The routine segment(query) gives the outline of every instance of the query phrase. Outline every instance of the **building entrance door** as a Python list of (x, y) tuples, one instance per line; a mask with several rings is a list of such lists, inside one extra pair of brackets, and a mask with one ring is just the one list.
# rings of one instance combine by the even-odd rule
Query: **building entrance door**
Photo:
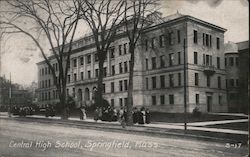
[(212, 110), (212, 96), (207, 96), (207, 112), (211, 112)]

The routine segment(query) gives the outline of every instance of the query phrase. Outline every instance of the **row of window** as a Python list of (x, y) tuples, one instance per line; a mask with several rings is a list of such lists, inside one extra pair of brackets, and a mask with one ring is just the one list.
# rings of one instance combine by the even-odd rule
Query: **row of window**
[[(169, 81), (169, 87), (180, 86), (181, 86), (181, 73), (176, 73), (178, 74), (170, 74), (168, 75)], [(151, 79), (152, 86), (151, 89), (162, 88), (166, 88), (166, 82), (165, 84), (166, 77), (165, 75), (161, 75), (159, 76), (160, 80), (160, 87), (157, 87), (157, 82), (158, 82), (157, 78), (159, 77), (155, 76), (152, 76)], [(146, 88), (148, 91), (149, 87), (149, 77), (146, 77), (146, 82), (145, 86), (146, 84)], [(176, 79), (173, 77), (177, 77), (178, 82), (179, 83), (175, 85), (174, 80)]]
[[(181, 31), (179, 30), (174, 31), (168, 32), (168, 34), (163, 34), (156, 38), (157, 37), (152, 37), (149, 43), (149, 39), (145, 39), (145, 49), (147, 52), (149, 48), (154, 49), (156, 48), (157, 43), (157, 41), (160, 48), (161, 48), (168, 45), (174, 45), (174, 42), (178, 43), (177, 44), (181, 43)], [(212, 35), (204, 33), (202, 35), (202, 41), (203, 45), (208, 47), (212, 48), (212, 43), (213, 39)], [(199, 31), (195, 30), (193, 32), (193, 42), (196, 44), (198, 44), (198, 32)], [(219, 49), (220, 49), (220, 38), (218, 37), (216, 37), (216, 48)], [(176, 42), (175, 40), (176, 38)]]
[[(199, 73), (194, 73), (194, 82), (195, 86), (199, 86), (199, 82), (200, 78), (199, 77)], [(221, 76), (217, 76), (217, 86), (220, 90), (221, 88)], [(209, 75), (205, 76), (207, 77), (207, 81), (206, 84), (207, 82), (207, 87), (210, 87), (211, 83), (211, 77)]]
[(239, 87), (239, 79), (226, 79), (226, 83), (227, 87)]
[[(160, 35), (158, 38), (158, 40), (156, 37), (152, 37), (149, 43), (149, 39), (145, 39), (145, 49), (147, 52), (149, 48), (154, 49), (156, 48), (157, 43), (157, 41), (160, 48), (164, 47), (168, 45), (173, 45), (175, 41), (175, 39), (176, 39), (176, 43), (181, 43), (181, 31), (177, 29), (175, 34), (174, 31), (169, 32), (167, 35), (165, 34)], [(175, 37), (174, 35), (176, 34), (176, 38)]]
[(44, 80), (40, 81), (38, 85), (39, 85), (39, 88), (46, 88), (51, 86), (52, 84), (51, 85), (51, 81), (49, 78), (48, 80)]
[[(118, 45), (118, 49), (119, 55), (123, 55), (128, 53), (127, 48), (128, 50), (128, 45), (129, 44), (125, 43), (122, 45)], [(71, 63), (73, 67), (77, 67), (77, 63), (78, 61), (80, 66), (84, 65), (84, 56), (79, 56), (81, 57), (75, 58), (72, 59), (72, 63)], [(115, 58), (115, 47), (110, 47), (108, 53), (109, 51), (110, 57), (111, 59)], [(91, 64), (91, 54), (87, 54), (89, 55), (86, 55), (86, 64)], [(94, 61), (96, 62), (100, 61), (99, 60), (97, 52), (95, 55), (94, 53)], [(105, 60), (107, 60), (107, 56), (106, 55)], [(69, 67), (70, 69), (70, 66)]]
[[(119, 91), (127, 91), (128, 89), (128, 80), (120, 80), (119, 83)], [(115, 82), (111, 82), (110, 85), (111, 83), (111, 93), (114, 93), (115, 91)]]
[[(212, 55), (203, 54), (203, 65), (209, 66), (213, 66), (213, 59)], [(198, 64), (199, 62), (198, 58), (199, 60), (198, 53), (196, 52), (192, 53), (194, 54), (194, 64)], [(221, 64), (220, 57), (216, 57), (216, 66), (219, 70), (221, 68)]]
[[(47, 75), (51, 74), (51, 70), (47, 67), (40, 69), (39, 70), (39, 74), (40, 76)], [(58, 63), (54, 63), (53, 65), (52, 63), (52, 66), (55, 71), (58, 71)]]
[[(212, 55), (203, 54), (203, 65), (212, 66), (213, 64), (213, 60)], [(172, 66), (174, 64), (175, 58), (174, 53), (170, 53), (168, 57), (168, 66)], [(161, 68), (167, 67), (166, 66), (166, 61), (165, 55), (161, 55), (159, 59), (160, 67)], [(155, 69), (158, 68), (157, 65), (157, 61), (158, 61), (156, 57), (152, 57), (151, 60), (151, 69)], [(197, 64), (199, 63), (199, 59), (197, 51), (192, 54), (194, 55), (194, 59), (193, 64)], [(177, 65), (181, 64), (181, 52), (178, 52), (177, 55), (177, 61), (176, 59)], [(221, 64), (220, 57), (216, 57), (217, 68), (219, 69), (221, 68)], [(147, 71), (149, 68), (149, 60), (147, 57), (145, 60), (145, 65)]]
[[(212, 35), (204, 33), (202, 33), (202, 42), (203, 46), (206, 46), (212, 48), (213, 39)], [(193, 41), (196, 45), (197, 44), (199, 43), (198, 38), (199, 40), (198, 36), (198, 32), (197, 30), (193, 30)], [(218, 37), (216, 37), (216, 48), (219, 49), (220, 49), (220, 38)]]
[(57, 90), (54, 90), (51, 92), (52, 91), (42, 92), (39, 94), (39, 100), (42, 101), (50, 100), (54, 99), (58, 99), (59, 98), (59, 94)]
[[(119, 65), (119, 72), (120, 74), (125, 73), (127, 73), (129, 70), (129, 66), (128, 61), (124, 61), (126, 62), (120, 62)], [(67, 82), (69, 83), (73, 81), (77, 81), (78, 80), (77, 73), (74, 73), (73, 76), (71, 76), (69, 73), (67, 77)], [(115, 75), (116, 74), (115, 65), (112, 65), (111, 68), (111, 76)], [(103, 76), (106, 77), (107, 77), (107, 67), (104, 67), (103, 70)], [(80, 72), (80, 78), (78, 79), (83, 80), (85, 79), (84, 74), (84, 72)], [(95, 69), (95, 78), (98, 78), (99, 74), (99, 69)], [(87, 79), (90, 79), (91, 77), (91, 70), (88, 70), (87, 73)], [(72, 79), (71, 81), (71, 77), (74, 77)]]
[(239, 66), (239, 62), (238, 57), (227, 57), (229, 58), (225, 58), (225, 66)]

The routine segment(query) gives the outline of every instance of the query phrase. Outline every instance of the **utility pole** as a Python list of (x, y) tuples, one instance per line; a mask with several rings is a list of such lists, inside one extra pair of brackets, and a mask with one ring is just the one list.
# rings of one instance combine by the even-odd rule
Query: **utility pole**
[(186, 40), (184, 37), (184, 43), (183, 47), (184, 51), (183, 50), (184, 54), (183, 53), (184, 57), (184, 116), (185, 120), (184, 121), (184, 131), (186, 134), (187, 126), (187, 104), (186, 100), (187, 102), (186, 91)]

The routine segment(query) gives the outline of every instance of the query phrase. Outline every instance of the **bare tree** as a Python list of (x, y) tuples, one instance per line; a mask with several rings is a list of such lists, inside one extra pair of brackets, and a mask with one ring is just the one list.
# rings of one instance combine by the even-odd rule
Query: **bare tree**
[(153, 6), (157, 5), (157, 0), (125, 0), (125, 5), (124, 22), (126, 30), (126, 32), (129, 42), (129, 50), (131, 57), (130, 56), (129, 69), (129, 79), (128, 92), (127, 113), (127, 125), (133, 125), (132, 108), (133, 110), (133, 81), (134, 71), (135, 57), (135, 53), (136, 45), (138, 45), (138, 41), (140, 38), (144, 28), (146, 26), (151, 23), (150, 22), (146, 17), (145, 19), (145, 15), (150, 12), (150, 8), (152, 9)]
[[(62, 110), (62, 117), (63, 119), (67, 118), (66, 109), (67, 106), (66, 101), (66, 88), (68, 68), (70, 63), (70, 57), (72, 48), (72, 44), (75, 34), (79, 19), (79, 3), (70, 1), (63, 1), (41, 0), (38, 1), (34, 0), (12, 0), (10, 1), (5, 1), (6, 5), (6, 10), (2, 10), (1, 14), (5, 14), (5, 17), (1, 19), (0, 24), (1, 28), (5, 28), (5, 33), (22, 33), (29, 37), (36, 45), (39, 49), (42, 55), (52, 74), (55, 85), (59, 95), (60, 103)], [(51, 48), (53, 56), (58, 64), (58, 68), (59, 72), (54, 69), (52, 65), (51, 60), (48, 56), (42, 44), (39, 39), (42, 35), (45, 36)], [(30, 28), (29, 26), (35, 26)], [(27, 26), (29, 27), (27, 30)]]
[(103, 65), (109, 48), (114, 39), (118, 27), (123, 17), (122, 15), (124, 12), (124, 0), (115, 0), (117, 1), (111, 0), (77, 0), (82, 4), (81, 11), (81, 16), (82, 18), (87, 24), (90, 28), (95, 42), (95, 45), (99, 62), (99, 71), (97, 87), (97, 91), (95, 101), (96, 99), (96, 104), (98, 105), (102, 104), (103, 99), (102, 95), (103, 87)]

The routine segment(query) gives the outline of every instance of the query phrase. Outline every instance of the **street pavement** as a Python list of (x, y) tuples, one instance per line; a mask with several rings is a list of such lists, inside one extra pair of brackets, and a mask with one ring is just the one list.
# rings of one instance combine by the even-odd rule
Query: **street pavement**
[[(209, 125), (224, 124), (231, 123), (248, 122), (248, 119), (238, 119), (236, 120), (225, 120), (213, 121), (197, 122), (187, 123), (187, 129), (190, 130), (204, 131), (211, 132), (222, 133), (233, 134), (244, 135), (248, 135), (248, 131), (239, 130), (235, 129), (228, 129), (216, 128), (204, 127)], [(157, 128), (172, 129), (183, 130), (184, 126), (184, 124), (182, 123), (164, 123), (160, 122), (162, 123), (154, 123), (143, 125), (138, 125), (141, 126)], [(98, 123), (111, 124), (118, 124), (119, 126), (119, 122), (110, 122), (98, 121)], [(45, 116), (37, 115), (33, 115), (31, 116), (27, 116), (25, 117), (40, 118), (46, 118)], [(74, 121), (82, 121), (78, 118), (76, 118), (70, 117), (69, 120)], [(92, 119), (86, 119), (83, 121), (87, 122), (91, 122), (95, 123), (96, 122)], [(0, 117), (7, 117), (7, 113), (2, 113), (4, 112), (0, 113)], [(60, 119), (60, 117), (56, 116), (54, 117), (49, 117), (49, 119)], [(18, 116), (13, 116), (16, 117), (20, 117)]]
[(47, 124), (34, 121), (20, 121), (14, 118), (4, 118), (0, 117), (0, 157), (68, 157), (93, 156), (108, 157), (112, 156), (145, 157), (238, 157), (247, 156), (247, 146), (239, 143), (227, 143), (212, 141), (206, 141), (194, 139), (188, 139), (176, 136), (149, 136), (130, 133), (115, 132), (109, 131), (104, 131), (92, 129), (79, 128), (72, 126), (71, 127), (52, 123)]

